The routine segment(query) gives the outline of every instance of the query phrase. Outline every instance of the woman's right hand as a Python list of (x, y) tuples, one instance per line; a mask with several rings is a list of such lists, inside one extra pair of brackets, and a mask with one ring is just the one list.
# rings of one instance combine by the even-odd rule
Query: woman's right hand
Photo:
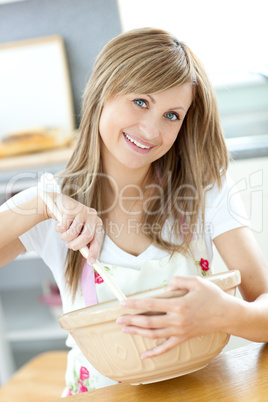
[[(96, 210), (86, 206), (66, 195), (55, 193), (49, 193), (62, 216), (62, 220), (56, 224), (55, 230), (60, 234), (60, 238), (67, 243), (68, 248), (74, 250), (78, 250), (86, 245), (89, 249), (88, 263), (93, 264), (98, 257), (100, 251), (102, 238), (102, 230), (103, 226), (101, 218), (97, 214)], [(47, 206), (45, 213), (49, 219), (50, 218), (57, 220)]]

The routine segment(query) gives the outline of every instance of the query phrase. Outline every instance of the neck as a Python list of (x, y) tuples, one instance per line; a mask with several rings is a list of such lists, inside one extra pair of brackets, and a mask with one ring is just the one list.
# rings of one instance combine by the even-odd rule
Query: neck
[(107, 160), (102, 161), (103, 171), (109, 177), (110, 186), (105, 186), (104, 191), (104, 198), (109, 201), (108, 205), (112, 205), (115, 200), (116, 205), (122, 209), (123, 204), (124, 211), (139, 210), (142, 208), (142, 203), (143, 203), (147, 193), (145, 190), (146, 185), (150, 179), (150, 175), (152, 170), (150, 166), (137, 169), (132, 169), (122, 165), (119, 162), (115, 163), (108, 163)]
[(121, 164), (120, 162), (116, 161), (116, 163), (105, 160), (102, 160), (103, 173), (107, 175), (110, 180), (111, 186), (113, 188), (117, 187), (117, 190), (121, 191), (128, 186), (129, 190), (131, 187), (136, 188), (135, 192), (137, 193), (137, 187), (142, 189), (150, 176), (151, 172), (151, 165), (143, 167), (136, 169), (129, 168)]

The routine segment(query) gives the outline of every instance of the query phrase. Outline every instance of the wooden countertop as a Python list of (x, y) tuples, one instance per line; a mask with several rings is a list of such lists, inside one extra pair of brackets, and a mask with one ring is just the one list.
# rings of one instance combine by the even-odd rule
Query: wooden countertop
[(39, 166), (46, 166), (60, 164), (66, 164), (72, 154), (75, 145), (70, 145), (72, 146), (52, 150), (48, 151), (39, 152), (11, 157), (0, 158), (0, 172), (29, 168), (35, 168)]
[[(65, 398), (64, 401), (69, 402), (84, 402), (88, 401), (93, 402), (107, 401), (112, 402), (124, 401), (131, 402), (157, 402), (192, 401), (205, 402), (212, 401), (247, 402), (266, 402), (268, 399), (268, 344), (252, 343), (248, 345), (240, 348), (225, 352), (213, 359), (206, 368), (190, 374), (173, 379), (152, 384), (133, 386), (124, 383), (107, 387)], [(63, 399), (57, 399), (49, 402), (61, 402)]]
[(44, 402), (50, 399), (59, 397), (63, 391), (65, 384), (65, 374), (67, 362), (67, 351), (54, 351), (41, 354), (32, 359), (17, 371), (5, 385), (0, 388), (0, 402)]

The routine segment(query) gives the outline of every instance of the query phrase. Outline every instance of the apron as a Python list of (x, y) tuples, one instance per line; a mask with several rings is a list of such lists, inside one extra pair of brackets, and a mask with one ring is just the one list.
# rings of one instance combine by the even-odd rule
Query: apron
[[(186, 257), (179, 253), (175, 253), (172, 257), (168, 256), (164, 258), (156, 260), (150, 260), (144, 263), (140, 269), (136, 269), (107, 264), (104, 265), (106, 270), (126, 296), (136, 293), (167, 285), (175, 275), (186, 276), (204, 276), (211, 275), (212, 271), (208, 261), (206, 247), (203, 239), (192, 240), (191, 247), (194, 257)], [(69, 334), (66, 344), (72, 348), (68, 355), (66, 375), (66, 388), (61, 396), (67, 396), (85, 392), (110, 385), (117, 384), (117, 382), (102, 375), (91, 365), (83, 355), (71, 336)], [(81, 284), (77, 293), (75, 304), (72, 304), (72, 310), (85, 307), (115, 299), (113, 294), (98, 273), (94, 271), (94, 268), (85, 262), (83, 269), (81, 280)]]

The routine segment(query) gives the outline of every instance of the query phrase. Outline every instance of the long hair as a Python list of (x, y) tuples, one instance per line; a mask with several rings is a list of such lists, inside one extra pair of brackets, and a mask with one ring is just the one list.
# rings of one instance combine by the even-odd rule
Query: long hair
[[(59, 174), (62, 182), (62, 192), (99, 212), (104, 210), (105, 202), (104, 190), (106, 185), (103, 176), (100, 146), (99, 123), (102, 109), (106, 101), (117, 95), (135, 93), (154, 94), (187, 83), (192, 83), (193, 99), (174, 144), (169, 151), (158, 160), (153, 163), (153, 167), (160, 173), (164, 200), (157, 197), (151, 197), (141, 221), (154, 228), (158, 225), (159, 230), (152, 230), (146, 235), (156, 246), (169, 251), (187, 253), (193, 234), (190, 229), (200, 218), (203, 223), (204, 215), (204, 197), (207, 186), (214, 183), (221, 187), (221, 177), (226, 172), (228, 164), (228, 154), (220, 124), (216, 96), (202, 65), (187, 45), (179, 41), (167, 32), (159, 29), (149, 28), (142, 28), (123, 33), (110, 41), (103, 49), (97, 58), (90, 78), (85, 89), (83, 100), (82, 115), (78, 139), (72, 156), (65, 170)], [(68, 250), (67, 259), (66, 278), (75, 296), (82, 271), (82, 257), (78, 251)], [(183, 240), (180, 244), (172, 242), (162, 236), (161, 232), (168, 217), (172, 217), (174, 222), (171, 232)], [(187, 231), (182, 223), (186, 223)]]

